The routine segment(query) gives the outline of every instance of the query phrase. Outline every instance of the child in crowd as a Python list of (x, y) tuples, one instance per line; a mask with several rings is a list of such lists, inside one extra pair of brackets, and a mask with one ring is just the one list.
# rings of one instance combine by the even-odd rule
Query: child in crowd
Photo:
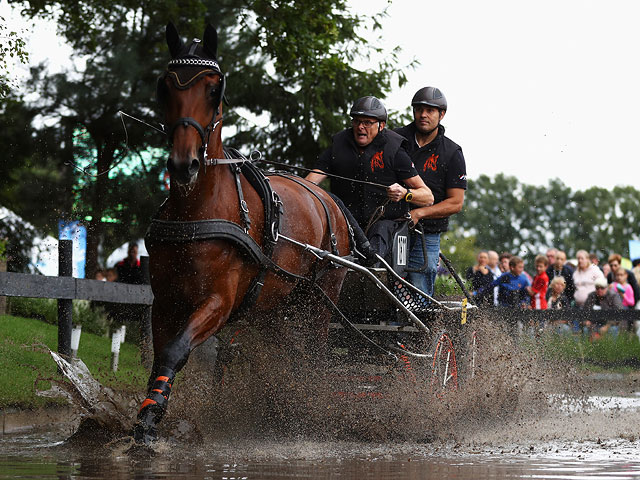
[(117, 270), (114, 268), (108, 268), (105, 273), (105, 275), (106, 281), (110, 282), (114, 282), (118, 280)]
[[(547, 310), (561, 310), (571, 308), (571, 302), (565, 293), (566, 285), (566, 281), (564, 277), (560, 276), (556, 276), (551, 281), (549, 285), (550, 294), (547, 300)], [(557, 318), (551, 322), (557, 334), (569, 333), (573, 327), (574, 331), (579, 331), (579, 324), (576, 320), (572, 325), (567, 318)]]
[(499, 287), (498, 296), (498, 302), (500, 306), (509, 307), (526, 307), (529, 296), (530, 282), (523, 273), (524, 269), (524, 262), (519, 256), (512, 256), (509, 261), (509, 271), (504, 273), (485, 288), (478, 290), (475, 294), (479, 300), (483, 299), (485, 295), (492, 295), (494, 286)]
[(548, 265), (548, 260), (546, 255), (539, 255), (535, 257), (536, 275), (530, 288), (531, 302), (531, 308), (535, 310), (547, 310), (547, 304), (546, 295), (549, 283), (549, 279), (546, 272)]
[(615, 280), (610, 287), (619, 294), (621, 298), (623, 307), (627, 309), (632, 309), (635, 305), (635, 301), (633, 288), (631, 286), (628, 282), (628, 275), (627, 271), (623, 268), (619, 268), (615, 273)]

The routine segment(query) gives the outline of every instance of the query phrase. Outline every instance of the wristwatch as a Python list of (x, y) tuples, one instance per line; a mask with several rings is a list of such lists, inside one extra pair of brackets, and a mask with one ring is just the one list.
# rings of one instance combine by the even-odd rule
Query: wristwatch
[(405, 201), (410, 202), (413, 198), (413, 194), (410, 189), (407, 189), (407, 192), (404, 198)]

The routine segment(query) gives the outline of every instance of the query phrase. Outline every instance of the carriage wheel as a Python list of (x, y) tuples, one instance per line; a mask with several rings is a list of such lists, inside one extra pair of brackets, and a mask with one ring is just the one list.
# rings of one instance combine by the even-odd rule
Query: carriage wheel
[(458, 373), (455, 352), (452, 341), (448, 333), (444, 331), (438, 335), (432, 350), (433, 356), (431, 367), (431, 378), (430, 382), (431, 392), (439, 396), (444, 395), (447, 391), (456, 390), (458, 386)]

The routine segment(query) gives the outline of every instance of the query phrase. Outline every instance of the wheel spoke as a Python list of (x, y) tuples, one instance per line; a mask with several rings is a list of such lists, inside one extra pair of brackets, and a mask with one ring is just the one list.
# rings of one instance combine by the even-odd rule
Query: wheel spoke
[(455, 351), (451, 340), (449, 336), (446, 332), (442, 332), (439, 336), (434, 349), (432, 366), (431, 381), (432, 390), (437, 389), (435, 392), (439, 397), (449, 390), (455, 390), (457, 387), (457, 368), (455, 356)]

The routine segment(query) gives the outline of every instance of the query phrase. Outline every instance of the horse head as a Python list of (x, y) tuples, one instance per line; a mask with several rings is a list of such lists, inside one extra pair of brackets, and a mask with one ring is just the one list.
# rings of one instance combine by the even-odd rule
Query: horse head
[(195, 39), (189, 44), (183, 43), (173, 22), (166, 26), (166, 39), (172, 57), (163, 75), (158, 79), (157, 90), (157, 99), (164, 111), (166, 130), (171, 149), (167, 163), (167, 168), (171, 176), (171, 181), (189, 191), (195, 185), (201, 165), (206, 164), (208, 151), (219, 157), (222, 152), (220, 136), (221, 106), (224, 93), (225, 79), (217, 61), (217, 33), (214, 27), (207, 25), (202, 40)]

